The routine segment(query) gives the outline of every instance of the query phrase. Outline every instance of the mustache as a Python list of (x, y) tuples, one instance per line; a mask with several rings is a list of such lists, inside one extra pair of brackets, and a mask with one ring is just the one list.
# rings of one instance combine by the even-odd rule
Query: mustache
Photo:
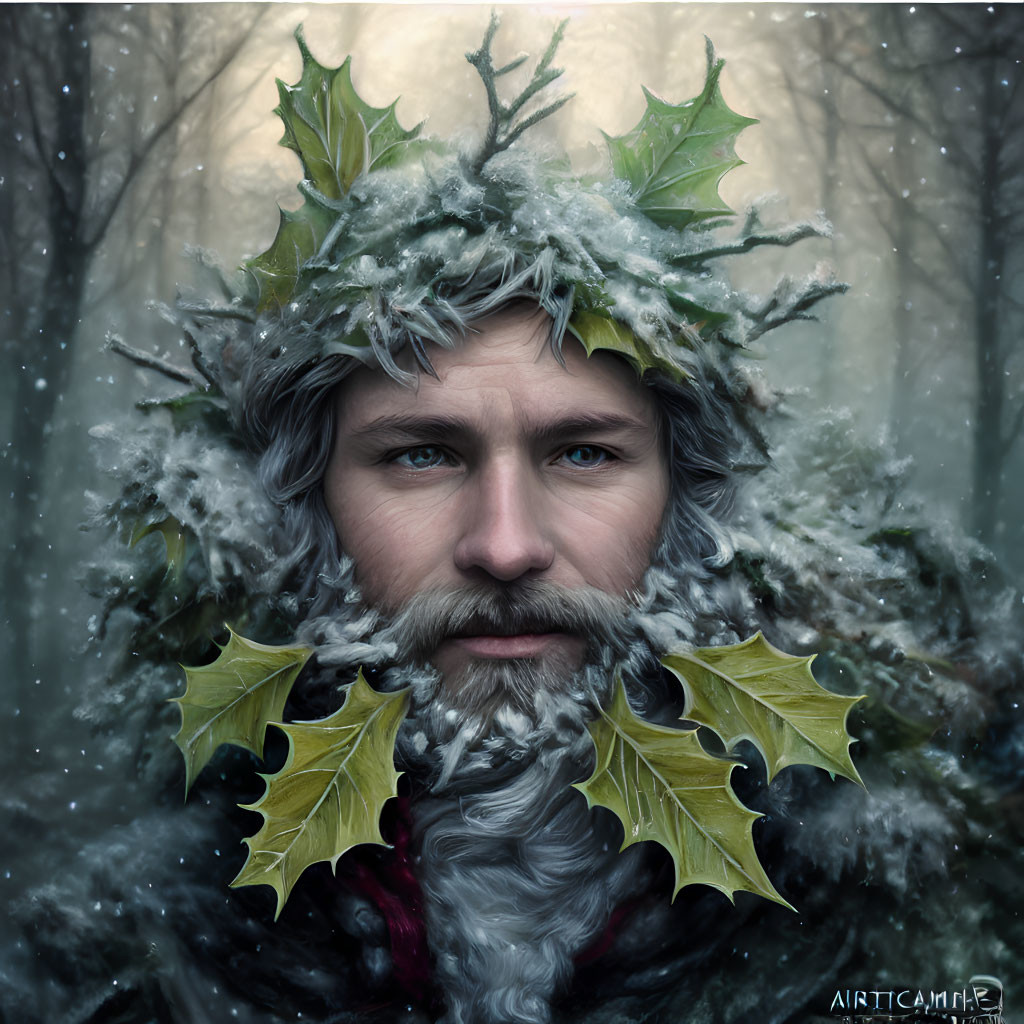
[(393, 618), (382, 637), (395, 643), (403, 660), (424, 661), (445, 640), (461, 637), (485, 635), (507, 636), (525, 634), (565, 633), (585, 638), (588, 649), (609, 645), (616, 650), (624, 649), (636, 631), (630, 624), (631, 604), (625, 599), (590, 586), (568, 587), (547, 581), (525, 580), (505, 584), (483, 583), (448, 589), (429, 590), (413, 596)]

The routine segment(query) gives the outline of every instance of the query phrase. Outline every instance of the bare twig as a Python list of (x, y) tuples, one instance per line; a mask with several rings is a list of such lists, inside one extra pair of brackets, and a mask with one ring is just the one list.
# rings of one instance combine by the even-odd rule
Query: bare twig
[(747, 234), (734, 242), (722, 245), (716, 248), (672, 257), (673, 264), (700, 264), (711, 259), (745, 253), (758, 246), (769, 245), (788, 247), (806, 238), (829, 237), (823, 228), (808, 222), (804, 222), (777, 233)]
[(567, 21), (561, 22), (557, 27), (529, 82), (520, 94), (507, 105), (502, 103), (497, 92), (496, 79), (522, 66), (526, 59), (524, 55), (497, 69), (493, 67), (491, 45), (499, 25), (499, 18), (493, 13), (480, 48), (476, 51), (466, 54), (466, 58), (478, 71), (485, 87), (490, 115), (487, 133), (482, 148), (470, 166), (477, 174), (491, 157), (507, 149), (522, 133), (557, 110), (572, 98), (573, 94), (566, 95), (516, 123), (515, 118), (525, 105), (538, 93), (562, 75), (563, 70), (549, 67), (562, 37)]
[(249, 323), (254, 323), (257, 318), (239, 306), (224, 307), (220, 306), (213, 306), (179, 300), (174, 307), (181, 312), (189, 313), (206, 318), (239, 320)]
[(915, 112), (910, 106), (899, 102), (890, 93), (855, 70), (851, 63), (835, 59), (830, 59), (835, 67), (867, 92), (879, 100), (893, 112), (900, 115), (939, 144), (945, 144), (951, 159), (968, 173), (977, 172), (967, 150), (953, 136), (947, 137), (936, 132), (936, 126)]
[[(957, 269), (961, 280), (965, 280), (967, 275), (966, 267), (962, 264), (961, 253), (957, 251), (951, 240), (942, 234), (940, 228), (913, 203), (904, 197), (869, 157), (862, 143), (856, 142), (861, 158), (861, 164), (869, 173), (877, 185), (893, 202), (900, 201), (905, 202), (905, 209), (914, 220), (926, 228), (943, 250), (951, 265)], [(889, 237), (893, 238), (888, 221), (878, 216), (878, 222)]]
[(66, 208), (67, 202), (63, 187), (55, 171), (55, 165), (52, 152), (50, 152), (43, 137), (41, 129), (42, 121), (36, 104), (35, 93), (31, 77), (23, 71), (24, 91), (30, 115), (30, 127), (34, 145), (38, 155), (40, 163), (52, 189), (60, 195), (63, 204)]
[(784, 281), (759, 309), (746, 311), (746, 316), (754, 325), (747, 336), (747, 342), (755, 340), (770, 331), (787, 323), (799, 320), (812, 321), (819, 319), (807, 310), (823, 299), (832, 295), (844, 293), (850, 287), (845, 283), (832, 280), (812, 279), (796, 290), (790, 281)]
[(1000, 300), (1020, 311), (1024, 311), (1024, 302), (1018, 299), (1004, 288), (1000, 294)]
[(204, 391), (209, 390), (209, 385), (202, 377), (189, 370), (178, 366), (158, 356), (149, 353), (145, 353), (128, 345), (118, 335), (110, 334), (107, 338), (106, 347), (110, 350), (145, 368), (155, 370), (169, 378), (195, 387)]
[(195, 368), (208, 383), (212, 387), (219, 388), (219, 383), (215, 374), (204, 356), (196, 339), (188, 330), (184, 330), (183, 334), (189, 346), (192, 363)]

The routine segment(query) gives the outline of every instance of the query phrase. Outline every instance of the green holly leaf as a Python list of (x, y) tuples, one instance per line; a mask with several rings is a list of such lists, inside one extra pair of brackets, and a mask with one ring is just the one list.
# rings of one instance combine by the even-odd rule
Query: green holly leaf
[(185, 669), (187, 684), (185, 695), (173, 699), (179, 706), (182, 718), (181, 727), (173, 739), (181, 750), (186, 762), (186, 792), (221, 744), (230, 743), (243, 747), (262, 759), (266, 725), (282, 716), (285, 703), (296, 678), (312, 653), (308, 647), (268, 646), (241, 637), (228, 627), (230, 637), (215, 661), (209, 665)]
[(330, 199), (340, 199), (361, 173), (394, 164), (402, 157), (407, 146), (418, 135), (421, 125), (407, 131), (399, 125), (395, 112), (396, 100), (387, 108), (374, 108), (358, 97), (351, 80), (351, 56), (335, 69), (324, 67), (311, 55), (300, 28), (294, 33), (303, 58), (302, 77), (294, 87), (277, 80), (280, 104), (275, 110), (284, 123), (285, 132), (280, 144), (295, 151), (301, 159), (306, 177), (319, 192)]
[(682, 229), (690, 223), (733, 213), (718, 194), (718, 183), (725, 173), (744, 162), (735, 155), (734, 142), (740, 131), (757, 121), (734, 113), (725, 103), (717, 86), (724, 60), (716, 59), (709, 40), (707, 46), (707, 73), (704, 89), (698, 97), (677, 105), (667, 103), (644, 89), (647, 107), (637, 126), (627, 134), (617, 137), (606, 136), (615, 176), (628, 182), (636, 205), (657, 224)]
[(263, 310), (273, 305), (284, 306), (295, 293), (300, 273), (303, 267), (321, 248), (337, 216), (314, 197), (307, 196), (303, 206), (295, 212), (281, 209), (277, 235), (269, 249), (244, 265), (256, 282), (258, 293), (257, 308)]
[(623, 849), (640, 841), (655, 840), (668, 851), (676, 868), (673, 898), (684, 885), (705, 884), (721, 890), (731, 901), (736, 890), (749, 891), (789, 907), (771, 884), (759, 861), (752, 840), (752, 822), (761, 816), (740, 803), (728, 780), (737, 763), (710, 756), (697, 741), (696, 730), (684, 731), (651, 725), (631, 711), (621, 680), (617, 680), (611, 707), (589, 726), (596, 750), (596, 765), (591, 778), (575, 787), (585, 794), (589, 806), (601, 805), (616, 813), (624, 826)]
[(147, 536), (159, 532), (164, 538), (167, 570), (176, 585), (180, 583), (182, 573), (186, 562), (187, 552), (186, 529), (175, 517), (169, 516), (161, 521), (144, 525), (138, 524), (133, 531), (128, 546), (132, 548)]
[(329, 204), (342, 198), (361, 174), (396, 164), (406, 156), (421, 127), (402, 130), (394, 110), (397, 100), (388, 107), (377, 109), (361, 100), (351, 82), (351, 56), (335, 69), (322, 66), (311, 54), (299, 27), (294, 34), (304, 61), (301, 79), (293, 87), (277, 80), (280, 103), (275, 110), (285, 126), (280, 144), (298, 153), (308, 185), (303, 191), (307, 201), (297, 212), (282, 211), (277, 237), (268, 251), (246, 264), (259, 289), (258, 308), (263, 309), (274, 303), (283, 304), (293, 296), (301, 266), (320, 250), (337, 215)]
[(288, 735), (289, 751), (284, 767), (274, 775), (262, 775), (268, 785), (260, 800), (244, 808), (262, 813), (265, 822), (257, 834), (243, 841), (250, 847), (246, 862), (231, 886), (269, 884), (277, 894), (276, 920), (300, 874), (311, 864), (327, 860), (334, 869), (341, 854), (360, 843), (385, 844), (379, 829), (379, 817), (385, 801), (397, 795), (398, 772), (394, 769), (394, 750), (397, 733), (408, 707), (409, 690), (384, 695), (370, 688), (360, 671), (339, 711), (322, 720), (278, 725)]
[(572, 316), (568, 324), (568, 329), (583, 345), (589, 358), (596, 351), (605, 350), (614, 352), (627, 360), (641, 377), (647, 369), (658, 369), (680, 382), (688, 377), (684, 370), (659, 354), (650, 346), (635, 336), (629, 328), (608, 316), (601, 313), (578, 309)]
[(863, 785), (850, 757), (849, 746), (853, 741), (845, 728), (849, 709), (863, 697), (845, 697), (825, 690), (814, 679), (809, 667), (814, 657), (796, 657), (777, 650), (759, 632), (742, 643), (669, 654), (660, 661), (681, 681), (687, 696), (686, 718), (713, 729), (731, 751), (743, 738), (751, 741), (765, 758), (769, 782), (781, 768), (797, 763), (814, 765)]

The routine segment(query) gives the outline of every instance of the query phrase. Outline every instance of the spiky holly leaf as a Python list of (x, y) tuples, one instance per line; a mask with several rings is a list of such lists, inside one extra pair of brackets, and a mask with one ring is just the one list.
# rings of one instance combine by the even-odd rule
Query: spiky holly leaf
[(300, 28), (294, 33), (303, 58), (303, 71), (299, 83), (290, 87), (278, 80), (280, 106), (274, 110), (282, 119), (286, 131), (279, 144), (296, 151), (302, 161), (306, 177), (319, 192), (330, 199), (339, 199), (361, 173), (393, 164), (402, 156), (407, 144), (417, 137), (421, 126), (406, 131), (399, 125), (395, 112), (396, 100), (386, 108), (374, 108), (358, 97), (351, 80), (351, 56), (335, 69), (324, 67), (311, 55)]
[(765, 759), (769, 781), (783, 767), (793, 764), (813, 764), (863, 785), (850, 757), (849, 746), (853, 741), (845, 727), (849, 711), (862, 697), (846, 697), (826, 691), (814, 679), (809, 667), (814, 657), (796, 657), (777, 650), (759, 633), (739, 644), (670, 653), (660, 660), (681, 682), (687, 694), (686, 718), (713, 729), (731, 751), (741, 739), (751, 740)]
[(322, 66), (311, 54), (299, 27), (294, 34), (302, 56), (303, 68), (300, 80), (293, 87), (277, 80), (280, 102), (275, 110), (285, 126), (280, 144), (298, 153), (308, 185), (304, 191), (306, 202), (297, 212), (283, 211), (276, 239), (268, 251), (246, 264), (259, 286), (258, 306), (262, 309), (274, 302), (283, 304), (293, 295), (301, 266), (319, 251), (336, 216), (329, 204), (345, 195), (360, 175), (401, 161), (421, 129), (402, 130), (395, 113), (396, 100), (388, 107), (377, 109), (361, 100), (351, 82), (351, 56), (335, 69)]
[(319, 252), (336, 217), (335, 213), (324, 206), (314, 197), (307, 197), (303, 205), (298, 211), (281, 210), (277, 235), (269, 249), (246, 264), (246, 270), (252, 275), (257, 287), (257, 308), (263, 310), (273, 305), (284, 306), (295, 293), (300, 273), (304, 265)]
[(268, 785), (260, 800), (244, 808), (260, 812), (265, 820), (259, 832), (243, 841), (250, 847), (246, 862), (231, 886), (269, 884), (277, 894), (276, 920), (300, 874), (311, 864), (326, 860), (334, 868), (339, 857), (357, 843), (385, 844), (379, 829), (379, 817), (385, 801), (397, 795), (396, 783), (401, 774), (394, 769), (394, 750), (397, 732), (408, 708), (408, 690), (384, 695), (370, 688), (360, 671), (339, 711), (322, 720), (278, 725), (288, 735), (289, 751), (284, 767), (274, 775), (262, 775)]
[(647, 369), (659, 369), (680, 382), (688, 376), (682, 368), (662, 357), (624, 325), (601, 313), (578, 309), (572, 316), (568, 324), (569, 331), (583, 344), (588, 356), (599, 350), (611, 351), (626, 359), (641, 377)]
[(789, 907), (771, 884), (760, 863), (752, 841), (752, 822), (761, 816), (741, 804), (728, 781), (736, 763), (711, 756), (700, 746), (695, 730), (685, 731), (651, 725), (630, 710), (622, 681), (617, 680), (612, 703), (589, 728), (596, 750), (596, 765), (591, 778), (575, 787), (585, 794), (589, 806), (601, 805), (615, 812), (625, 828), (622, 849), (644, 840), (655, 840), (669, 851), (675, 866), (674, 897), (683, 886), (700, 883), (720, 889), (731, 901), (733, 892), (744, 889)]
[(627, 134), (617, 137), (606, 136), (615, 176), (628, 182), (637, 207), (658, 224), (682, 229), (692, 222), (723, 216), (732, 212), (719, 196), (718, 183), (725, 173), (744, 162), (735, 155), (734, 144), (739, 131), (757, 121), (734, 113), (725, 103), (717, 85), (724, 61), (716, 58), (708, 40), (706, 81), (702, 93), (692, 100), (676, 105), (665, 102), (644, 89), (647, 107), (637, 126)]
[(186, 792), (221, 744), (229, 743), (244, 747), (262, 759), (266, 725), (282, 716), (285, 703), (296, 678), (312, 653), (312, 649), (301, 646), (270, 646), (257, 643), (240, 636), (229, 628), (229, 640), (213, 663), (205, 666), (185, 668), (187, 687), (184, 696), (173, 699), (179, 706), (182, 718), (181, 728), (173, 738), (184, 756), (186, 764)]
[(133, 531), (128, 546), (133, 547), (147, 536), (159, 532), (164, 538), (167, 570), (177, 585), (180, 581), (187, 555), (186, 529), (175, 517), (169, 516), (159, 522), (137, 525)]

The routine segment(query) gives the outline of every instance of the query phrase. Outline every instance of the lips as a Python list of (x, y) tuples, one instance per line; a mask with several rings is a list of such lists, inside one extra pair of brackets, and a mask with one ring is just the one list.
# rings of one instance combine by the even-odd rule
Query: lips
[(462, 635), (452, 637), (452, 642), (474, 657), (488, 659), (530, 658), (540, 656), (553, 645), (568, 638), (568, 634), (560, 632), (540, 633), (492, 634)]

